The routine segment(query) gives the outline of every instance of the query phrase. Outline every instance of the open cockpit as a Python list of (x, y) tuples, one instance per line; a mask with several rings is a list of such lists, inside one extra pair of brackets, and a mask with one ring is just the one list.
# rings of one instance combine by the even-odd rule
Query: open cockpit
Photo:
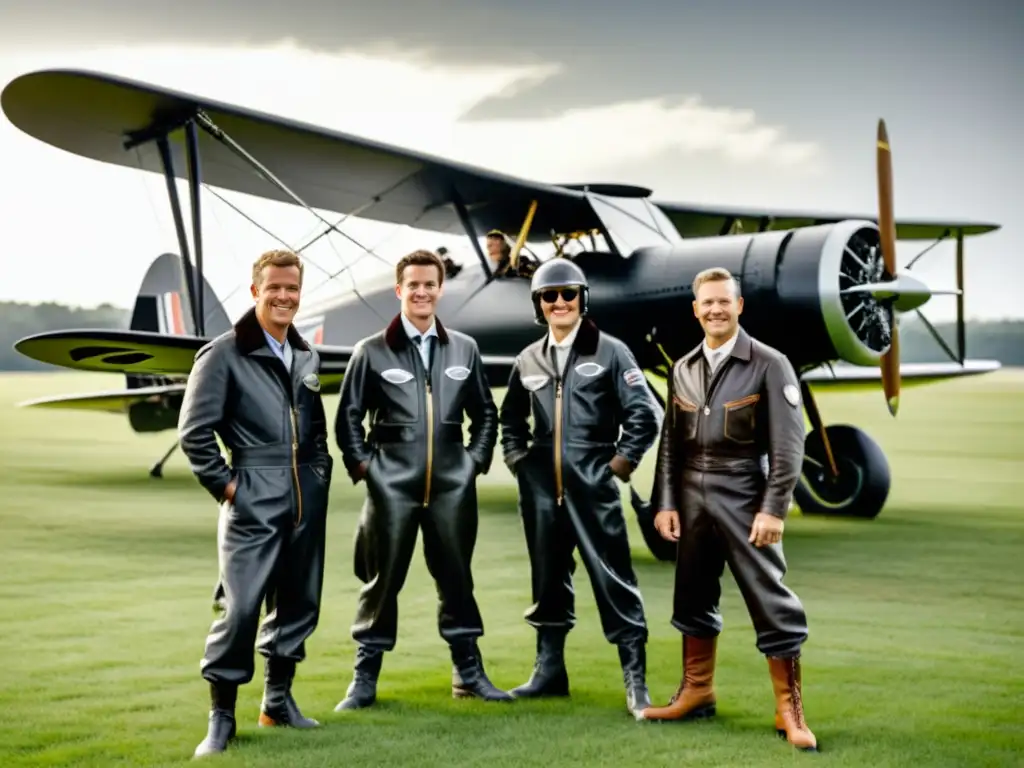
[(485, 248), (477, 250), (493, 279), (530, 279), (539, 265), (553, 258), (566, 258), (586, 262), (588, 254), (626, 258), (641, 248), (677, 244), (683, 238), (662, 210), (649, 201), (650, 190), (626, 185), (605, 184), (601, 185), (562, 185), (579, 192), (587, 202), (591, 215), (585, 227), (569, 231), (551, 231), (546, 239), (530, 228), (538, 206), (537, 201), (532, 201), (519, 232), (515, 234), (498, 229), (492, 229), (484, 236)]

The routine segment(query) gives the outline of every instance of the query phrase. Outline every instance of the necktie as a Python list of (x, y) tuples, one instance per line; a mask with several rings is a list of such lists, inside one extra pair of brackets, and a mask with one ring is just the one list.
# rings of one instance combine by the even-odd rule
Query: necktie
[(430, 371), (430, 361), (432, 349), (433, 336), (426, 338), (426, 344), (424, 344), (424, 335), (417, 335), (413, 340), (416, 345), (419, 349), (420, 356), (426, 370)]

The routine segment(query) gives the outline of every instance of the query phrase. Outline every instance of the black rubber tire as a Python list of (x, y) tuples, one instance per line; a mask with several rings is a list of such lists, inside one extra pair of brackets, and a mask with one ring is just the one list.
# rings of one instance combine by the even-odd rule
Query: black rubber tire
[(888, 461), (878, 444), (863, 431), (855, 426), (839, 424), (826, 427), (826, 432), (840, 476), (832, 480), (820, 433), (816, 430), (807, 435), (803, 472), (794, 491), (794, 499), (803, 514), (875, 519), (884, 507), (891, 485), (891, 476)]

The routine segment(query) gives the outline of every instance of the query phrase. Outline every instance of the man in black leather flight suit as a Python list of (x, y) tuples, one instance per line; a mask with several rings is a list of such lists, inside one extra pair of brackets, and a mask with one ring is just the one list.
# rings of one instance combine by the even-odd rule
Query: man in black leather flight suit
[[(577, 546), (593, 586), (604, 634), (609, 642), (617, 645), (626, 689), (627, 708), (634, 714), (650, 704), (645, 678), (647, 629), (642, 598), (632, 566), (629, 542), (616, 477), (625, 482), (658, 437), (660, 413), (643, 374), (625, 343), (599, 330), (587, 316), (588, 283), (582, 270), (569, 259), (555, 258), (539, 266), (531, 286), (537, 323), (550, 327), (547, 335), (524, 349), (516, 359), (500, 411), (503, 457), (518, 481), (520, 509), (530, 558), (533, 602), (524, 619), (538, 631), (535, 670), (527, 683), (511, 691), (517, 697), (568, 696), (569, 684), (563, 656), (566, 636), (575, 624), (572, 577), (576, 567), (573, 551)], [(532, 435), (527, 422), (532, 413), (535, 427)]]
[(805, 611), (798, 597), (782, 582), (787, 569), (781, 542), (784, 523), (803, 462), (805, 429), (798, 379), (788, 359), (776, 350), (751, 338), (737, 323), (743, 306), (736, 281), (726, 269), (714, 268), (698, 274), (694, 281), (694, 311), (705, 331), (705, 341), (675, 363), (669, 380), (668, 407), (658, 450), (657, 529), (666, 540), (678, 541), (673, 624), (682, 634), (683, 680), (668, 706), (648, 709), (641, 716), (651, 720), (681, 720), (715, 715), (716, 700), (713, 684), (717, 639), (723, 624), (718, 608), (723, 564), (727, 561), (751, 616), (759, 650), (766, 655), (776, 700), (775, 729), (799, 749), (815, 750), (817, 741), (803, 719), (799, 652), (808, 635)]
[[(302, 715), (290, 692), (296, 664), (305, 659), (305, 643), (318, 625), (323, 579), (326, 516), (333, 461), (328, 451), (326, 418), (320, 393), (319, 357), (291, 325), (299, 306), (303, 272), (300, 257), (288, 251), (269, 251), (254, 263), (251, 290), (256, 303), (230, 330), (199, 349), (187, 383), (179, 419), (179, 444), (200, 484), (220, 503), (218, 532), (219, 574), (216, 596), (221, 612), (211, 626), (200, 670), (211, 687), (212, 707), (207, 735), (194, 752), (198, 756), (224, 751), (236, 732), (235, 709), (237, 686), (248, 683), (254, 675), (253, 647), (259, 633), (258, 652), (266, 658), (264, 693), (258, 725), (310, 728), (320, 724)], [(215, 436), (219, 435), (232, 456), (230, 466), (222, 456)], [(267, 618), (259, 625), (261, 605), (266, 598)]]
[[(444, 266), (437, 254), (421, 250), (403, 257), (396, 266), (396, 290), (402, 310), (385, 329), (358, 342), (346, 369), (335, 428), (345, 465), (355, 483), (365, 479), (367, 491), (356, 539), (355, 573), (363, 583), (351, 635), (358, 644), (353, 681), (336, 710), (362, 708), (374, 703), (383, 653), (394, 649), (397, 639), (398, 595), (405, 581), (419, 528), (423, 527), (425, 560), (440, 593), (439, 632), (451, 647), (453, 696), (511, 701), (513, 697), (493, 686), (486, 675), (476, 639), (483, 635), (482, 619), (473, 593), (471, 564), (478, 524), (476, 477), (489, 470), (497, 438), (497, 414), (476, 342), (467, 335), (445, 328), (435, 316), (435, 303), (442, 293)], [(463, 423), (467, 413), (471, 421), (469, 446), (464, 444)], [(371, 434), (366, 434), (362, 423), (367, 412), (371, 413)]]

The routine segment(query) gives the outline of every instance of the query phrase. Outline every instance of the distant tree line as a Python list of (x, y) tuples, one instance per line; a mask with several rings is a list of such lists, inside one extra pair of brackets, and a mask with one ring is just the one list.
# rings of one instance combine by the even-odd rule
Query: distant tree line
[[(73, 307), (57, 303), (30, 304), (13, 302), (0, 302), (0, 371), (33, 371), (54, 370), (53, 367), (29, 359), (17, 353), (12, 346), (19, 339), (36, 333), (71, 328), (128, 328), (131, 314), (129, 310), (105, 304), (92, 308)], [(966, 325), (966, 344), (969, 358), (998, 359), (1006, 366), (1024, 366), (1024, 319), (989, 321), (968, 321)], [(943, 362), (949, 359), (921, 322), (909, 316), (901, 322), (901, 357), (904, 362)], [(955, 323), (936, 324), (936, 329), (953, 351), (956, 346)]]

